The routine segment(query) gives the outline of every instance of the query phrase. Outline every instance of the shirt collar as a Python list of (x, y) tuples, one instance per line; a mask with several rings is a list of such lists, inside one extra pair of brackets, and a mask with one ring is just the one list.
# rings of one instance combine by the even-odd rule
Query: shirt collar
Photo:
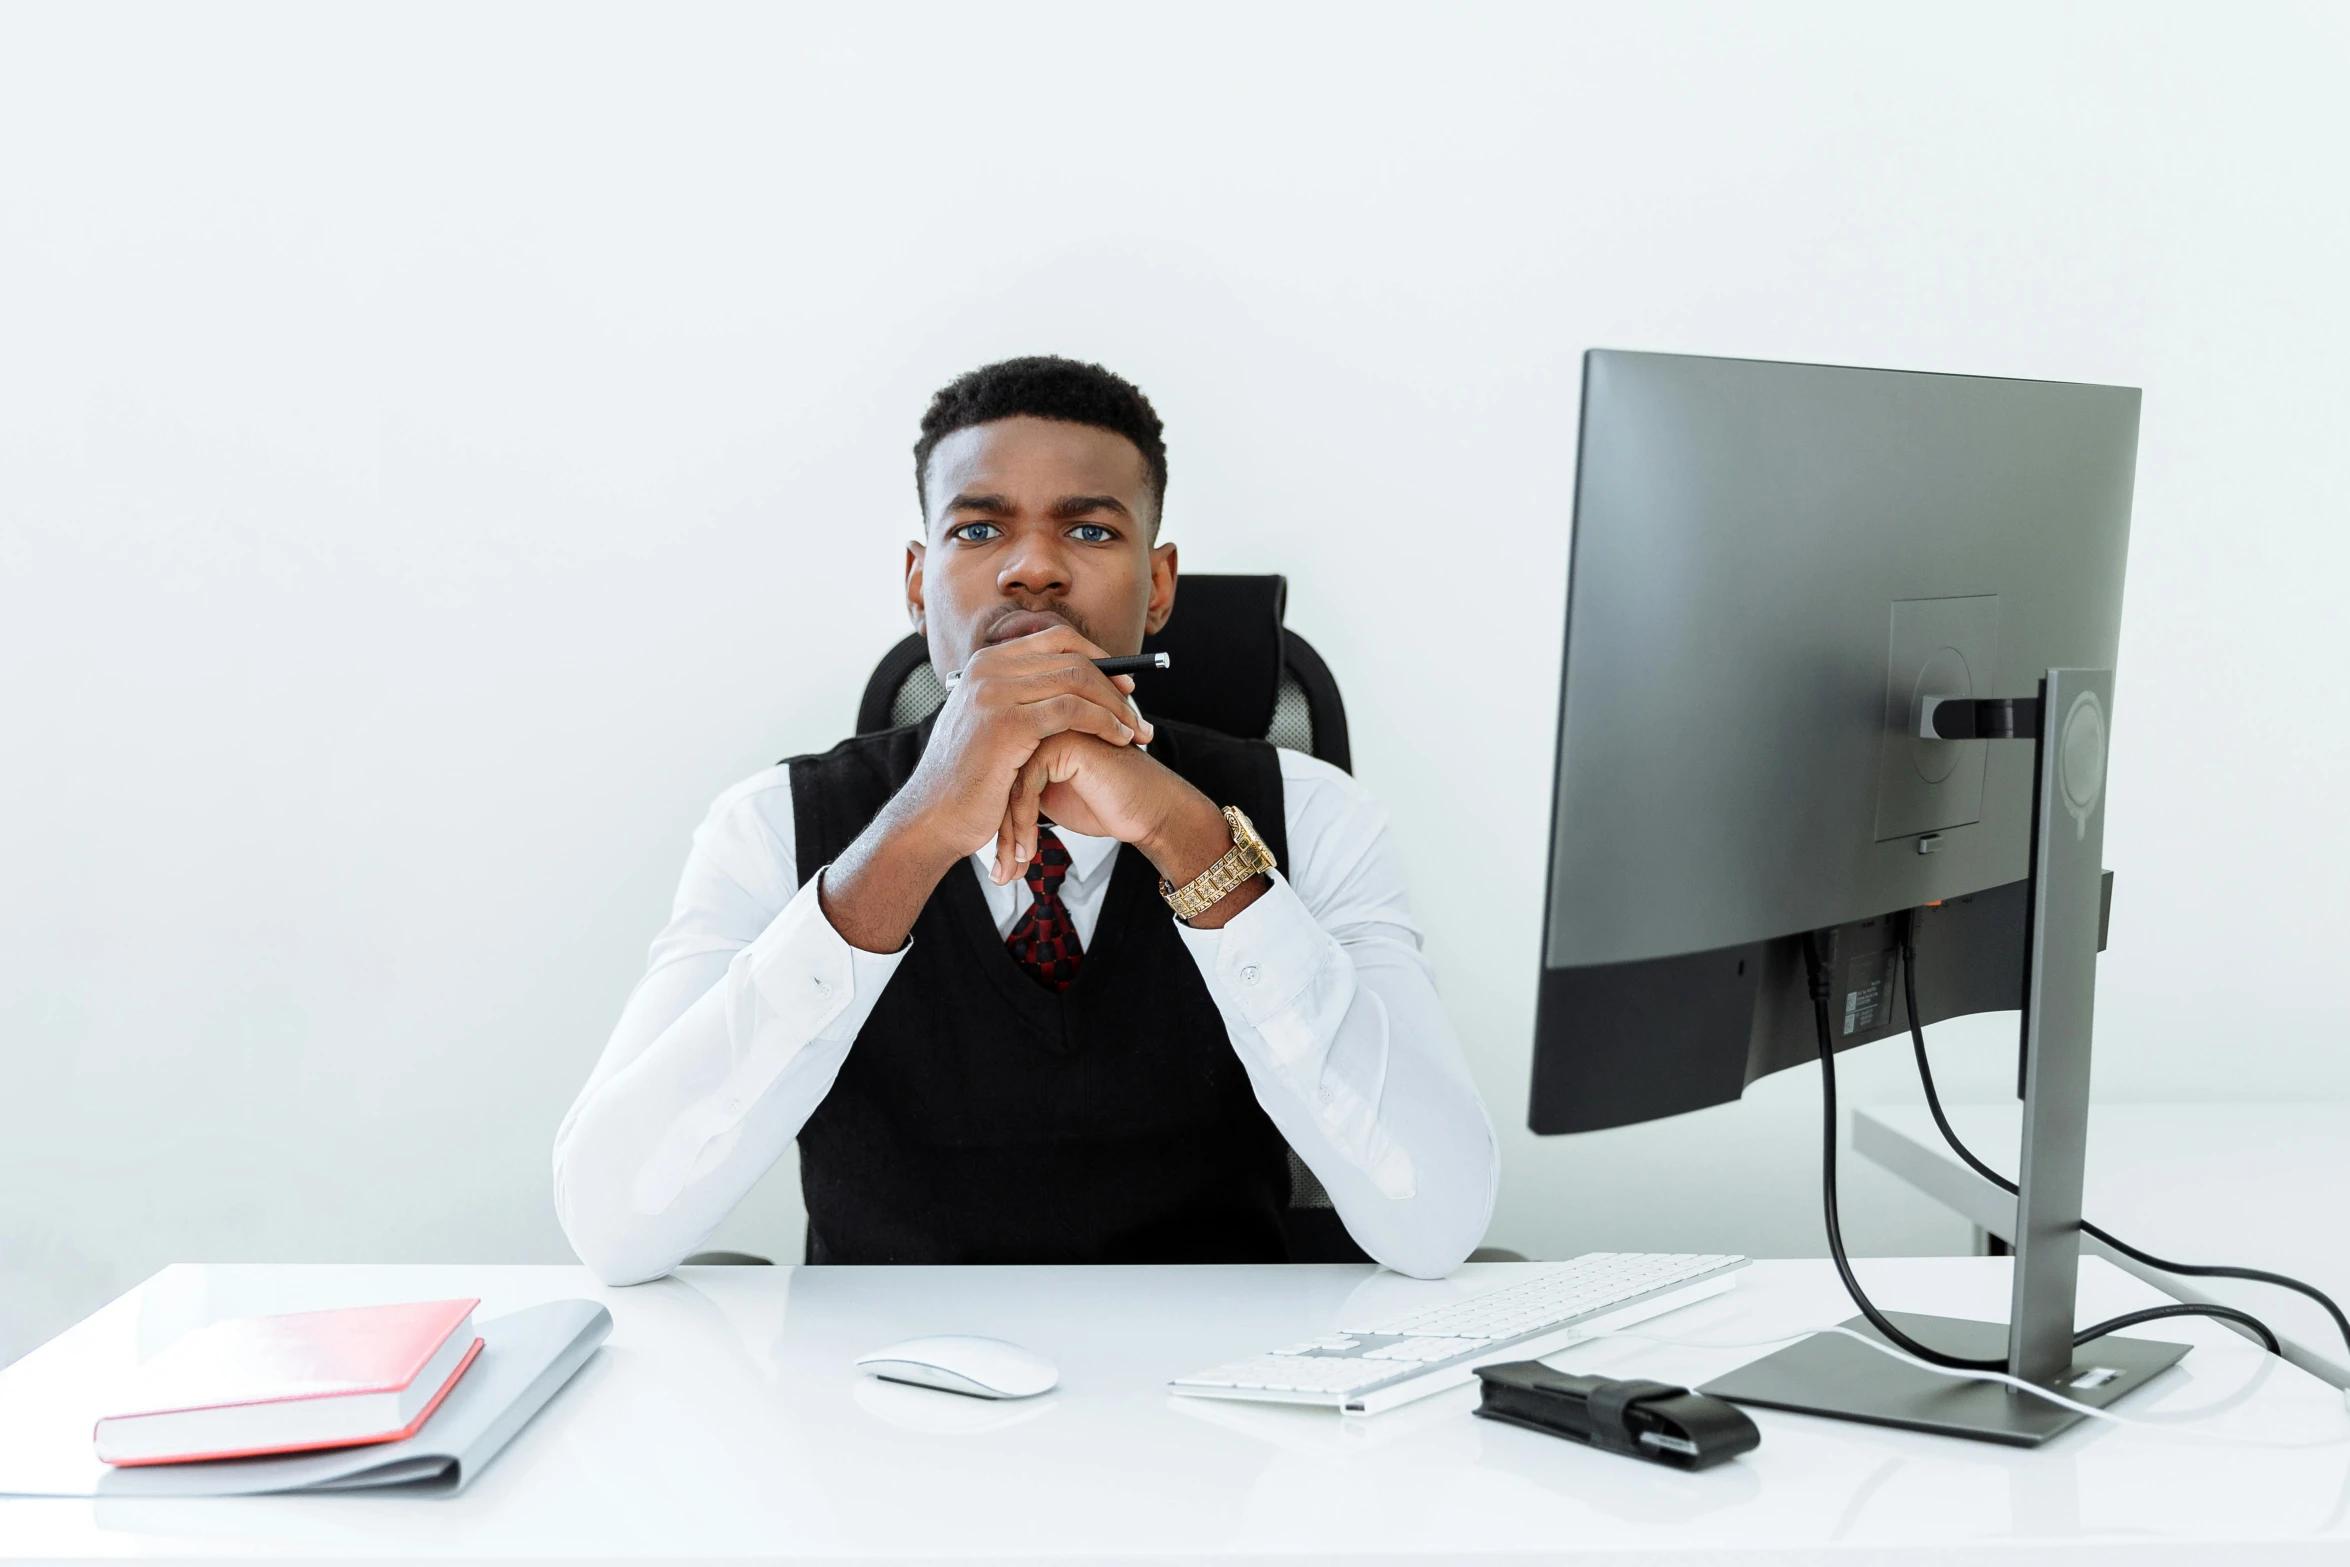
[(1120, 841), (1111, 837), (1080, 834), (1056, 825), (1053, 830), (1071, 857), (1070, 875), (1081, 883), (1090, 882), (1094, 874), (1116, 853)]
[[(1096, 873), (1113, 858), (1120, 842), (1112, 837), (1087, 835), (1056, 825), (1052, 829), (1070, 856), (1069, 877), (1081, 886), (1090, 883)], [(997, 840), (993, 838), (974, 853), (972, 859), (984, 876), (992, 871), (997, 851)]]

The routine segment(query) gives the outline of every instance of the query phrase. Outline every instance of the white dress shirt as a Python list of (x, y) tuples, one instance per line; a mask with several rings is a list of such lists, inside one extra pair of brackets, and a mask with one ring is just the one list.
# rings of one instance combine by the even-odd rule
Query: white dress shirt
[[(815, 876), (800, 885), (788, 766), (777, 765), (722, 793), (695, 834), (670, 918), (604, 1052), (556, 1135), (553, 1182), (558, 1216), (578, 1256), (609, 1284), (662, 1276), (691, 1253), (792, 1143), (822, 1099), (905, 952), (873, 954), (846, 943), (820, 910)], [(1217, 931), (1175, 924), (1214, 1000), (1262, 1108), (1323, 1185), (1353, 1237), (1378, 1262), (1419, 1277), (1444, 1276), (1477, 1244), (1489, 1219), (1498, 1180), (1497, 1144), (1423, 956), (1383, 809), (1349, 775), (1309, 756), (1281, 750), (1288, 859), (1266, 893)], [(1116, 841), (1060, 830), (1072, 863), (1060, 890), (1082, 944), (1089, 944), (1116, 864)], [(1033, 898), (1024, 880), (994, 885), (992, 841), (970, 859), (999, 931), (1007, 936)]]

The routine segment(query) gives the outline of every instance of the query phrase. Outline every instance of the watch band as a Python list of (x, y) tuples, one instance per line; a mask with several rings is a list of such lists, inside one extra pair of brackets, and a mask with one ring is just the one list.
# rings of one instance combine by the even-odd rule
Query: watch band
[(1236, 807), (1225, 806), (1222, 813), (1233, 830), (1233, 846), (1212, 865), (1178, 889), (1163, 877), (1159, 882), (1160, 895), (1179, 918), (1189, 920), (1203, 914), (1252, 877), (1277, 868), (1276, 858), (1258, 835), (1246, 815)]

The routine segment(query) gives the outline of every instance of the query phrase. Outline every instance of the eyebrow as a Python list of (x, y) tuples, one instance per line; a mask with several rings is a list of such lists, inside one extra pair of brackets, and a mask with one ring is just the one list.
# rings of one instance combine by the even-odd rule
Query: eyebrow
[(1048, 514), (1057, 520), (1068, 520), (1098, 511), (1110, 511), (1131, 518), (1130, 510), (1115, 497), (1106, 495), (1077, 495), (1064, 497), (1054, 503)]
[(957, 495), (948, 503), (947, 510), (951, 512), (974, 511), (1004, 517), (1013, 514), (1017, 509), (1007, 497), (996, 494), (980, 494), (962, 493)]

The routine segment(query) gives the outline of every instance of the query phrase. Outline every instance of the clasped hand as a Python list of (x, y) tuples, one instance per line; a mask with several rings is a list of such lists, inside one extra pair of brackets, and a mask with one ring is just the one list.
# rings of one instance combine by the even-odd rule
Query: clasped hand
[(927, 750), (905, 792), (966, 855), (995, 837), (994, 880), (1001, 885), (1023, 874), (1035, 854), (1041, 817), (1080, 833), (1132, 842), (1167, 873), (1169, 861), (1191, 858), (1179, 846), (1211, 820), (1221, 828), (1221, 813), (1205, 796), (1139, 748), (1153, 738), (1152, 725), (1131, 705), (1132, 677), (1105, 675), (1090, 662), (1106, 652), (1069, 627), (1057, 627), (977, 651), (941, 710)]
[[(997, 847), (991, 874), (999, 886), (1021, 876), (1036, 853), (1039, 821), (1044, 815), (1076, 832), (1133, 843), (1168, 881), (1183, 886), (1230, 848), (1230, 829), (1216, 804), (1138, 747), (1152, 739), (1153, 727), (1130, 705), (1131, 677), (1107, 677), (1090, 662), (1104, 651), (1064, 625), (978, 651), (937, 717), (929, 744), (906, 786), (822, 875), (818, 893), (824, 914), (843, 938), (869, 953), (898, 951), (940, 878), (994, 836)], [(1265, 886), (1256, 878), (1190, 921), (1197, 928), (1215, 928), (1246, 908)]]

